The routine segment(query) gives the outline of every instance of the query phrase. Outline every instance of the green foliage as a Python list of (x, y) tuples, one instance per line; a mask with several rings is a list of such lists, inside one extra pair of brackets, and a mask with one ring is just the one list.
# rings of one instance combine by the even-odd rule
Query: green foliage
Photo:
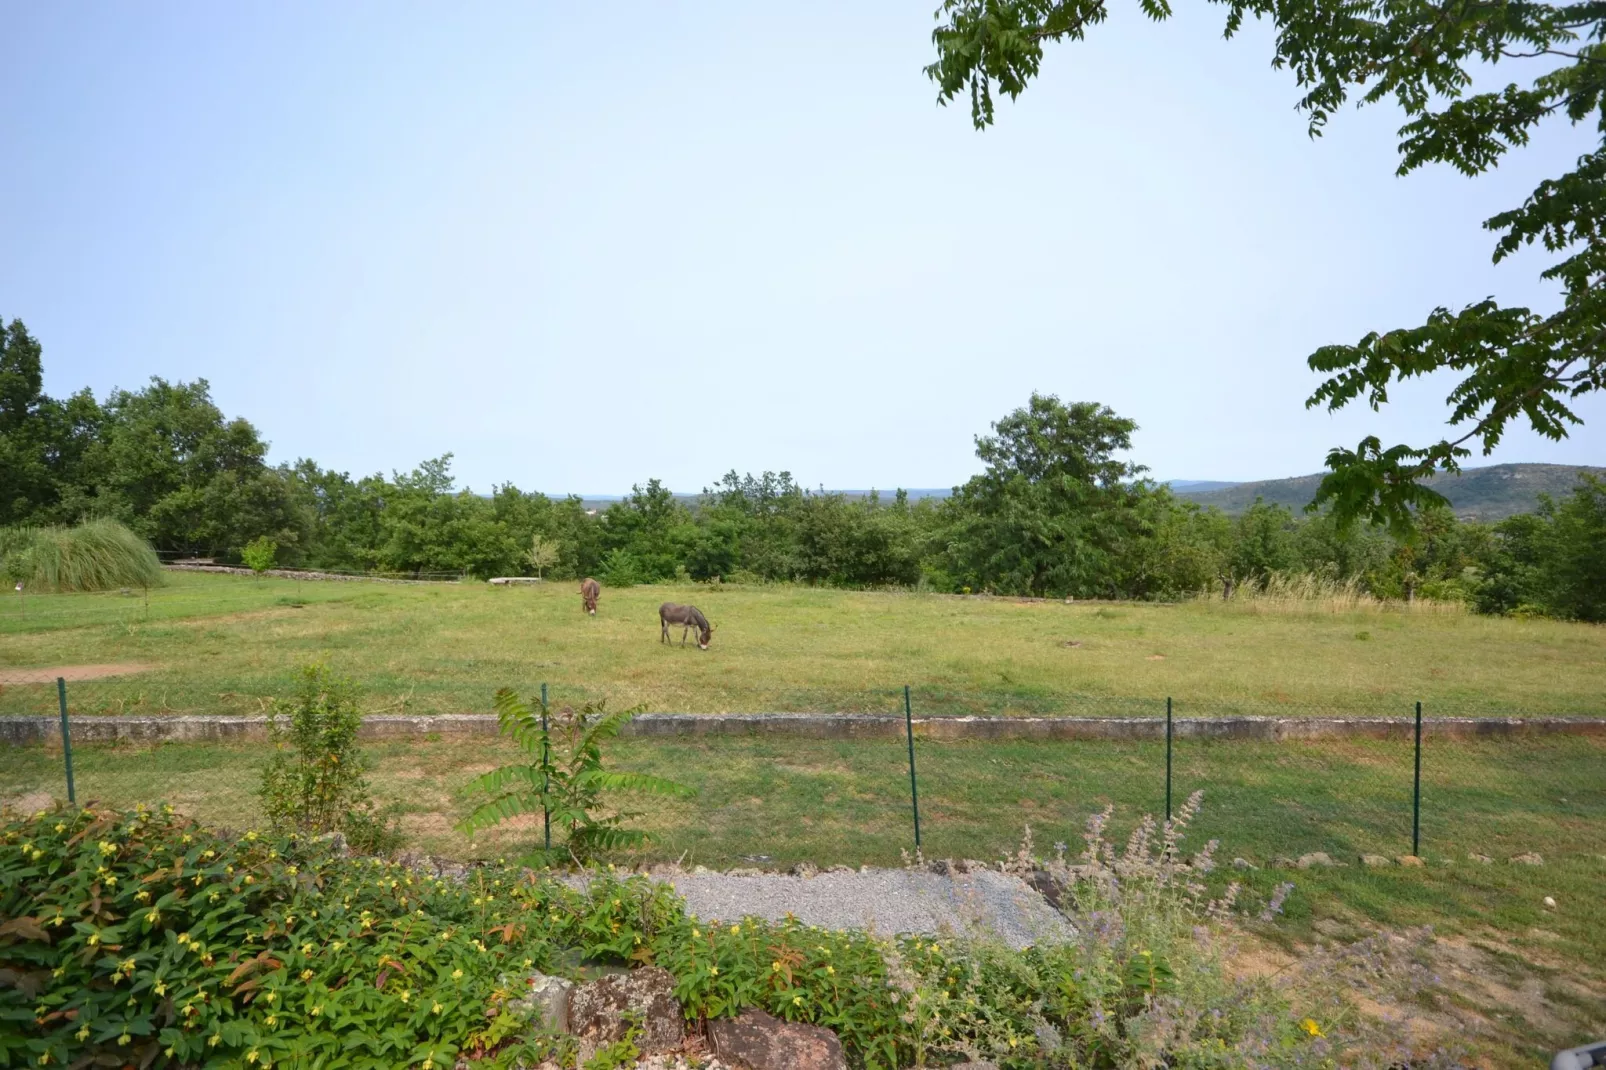
[(324, 665), (314, 664), (301, 669), (297, 694), (293, 702), (276, 701), (269, 712), (268, 731), (275, 751), (263, 771), (259, 792), (270, 826), (278, 831), (311, 834), (342, 832), (354, 848), (370, 851), (388, 851), (400, 846), (400, 835), (377, 814), (364, 773), (368, 764), (356, 741), (361, 722), (357, 684), (333, 674)]
[[(10, 983), (0, 990), (0, 1065), (54, 1065), (87, 1058), (135, 1063), (448, 1067), (463, 1057), (501, 1066), (560, 1054), (564, 1041), (531, 1033), (530, 1010), (514, 1001), (524, 971), (575, 976), (588, 964), (656, 964), (669, 969), (689, 1020), (733, 1015), (748, 1006), (836, 1030), (855, 1065), (879, 1069), (984, 1057), (1005, 1066), (1320, 1066), (1364, 1064), (1357, 1040), (1386, 1052), (1351, 1014), (1343, 990), (1370, 996), (1395, 965), (1370, 952), (1362, 962), (1324, 959), (1271, 980), (1234, 980), (1222, 961), (1234, 888), (1212, 901), (1198, 882), (1211, 871), (1209, 850), (1186, 860), (1176, 846), (1194, 803), (1165, 830), (1146, 821), (1121, 854), (1102, 839), (1103, 816), (1094, 822), (1080, 860), (1016, 858), (1065, 880), (1074, 936), (1017, 951), (978, 937), (886, 938), (782, 922), (691, 917), (670, 886), (599, 872), (582, 891), (495, 863), (450, 880), (423, 875), (396, 864), (337, 855), (322, 841), (292, 836), (218, 835), (159, 810), (44, 812), (0, 827), (0, 965)], [(620, 1046), (597, 1066), (626, 1056)]]
[(1528, 617), (1551, 616), (1595, 622), (1606, 621), (1606, 484), (1586, 476), (1572, 493), (1558, 502), (1545, 497), (1537, 514), (1513, 517), (1495, 526), (1491, 543), (1480, 558), (1479, 578), (1473, 586), (1473, 598), (1480, 611)]
[(532, 537), (530, 547), (525, 556), (526, 560), (540, 578), (544, 569), (550, 568), (559, 561), (560, 550), (556, 543), (537, 532)]
[(241, 561), (254, 572), (259, 575), (274, 565), (277, 553), (277, 543), (265, 536), (259, 536), (250, 541), (241, 551)]
[(582, 864), (616, 850), (641, 846), (647, 835), (625, 825), (640, 814), (611, 807), (605, 797), (611, 794), (642, 794), (683, 798), (695, 792), (671, 780), (644, 774), (606, 771), (603, 767), (603, 747), (639, 710), (606, 711), (602, 702), (586, 704), (577, 709), (542, 706), (533, 711), (510, 689), (501, 689), (494, 698), (501, 730), (531, 756), (530, 763), (500, 767), (471, 782), (469, 791), (491, 796), (475, 808), (461, 827), (468, 832), (484, 829), (521, 815), (545, 813), (564, 838), (553, 850)]
[[(1354, 345), (1326, 345), (1307, 358), (1311, 369), (1328, 376), (1306, 403), (1335, 410), (1358, 400), (1379, 409), (1393, 384), (1447, 370), (1460, 376), (1445, 399), (1455, 433), (1427, 446), (1387, 445), (1369, 435), (1354, 448), (1330, 450), (1316, 505), (1330, 504), (1341, 524), (1362, 520), (1404, 534), (1419, 511), (1445, 503), (1424, 480), (1438, 471), (1455, 471), (1475, 440), (1488, 455), (1515, 421), (1556, 440), (1583, 421), (1574, 408), (1580, 398), (1606, 386), (1606, 198), (1606, 139), (1565, 174), (1541, 181), (1522, 205), (1484, 221), (1498, 235), (1493, 256), (1496, 263), (1537, 243), (1559, 258), (1540, 274), (1562, 290), (1561, 308), (1549, 314), (1483, 299), (1455, 311), (1438, 307), (1421, 326), (1369, 332)], [(1588, 122), (1606, 136), (1606, 11), (1594, 4), (1446, 5), (1425, 0), (1362, 3), (1335, 10), (1269, 0), (1223, 0), (1229, 38), (1252, 16), (1275, 26), (1274, 66), (1293, 72), (1312, 136), (1321, 133), (1331, 115), (1355, 93), (1364, 105), (1392, 100), (1402, 111), (1399, 175), (1431, 163), (1444, 163), (1471, 177), (1489, 171), (1512, 148), (1524, 146), (1547, 119)], [(977, 129), (994, 122), (994, 90), (1015, 98), (1038, 73), (1046, 41), (1077, 40), (1108, 16), (1104, 0), (943, 0), (933, 38), (938, 58), (926, 69), (944, 103), (967, 93)], [(1531, 80), (1473, 92), (1475, 74), (1498, 61), (1502, 70), (1527, 63)], [(1159, 21), (1173, 12), (1168, 0), (1138, 0), (1145, 15)]]
[(615, 588), (627, 588), (643, 582), (642, 567), (635, 555), (626, 549), (618, 548), (609, 551), (603, 558), (599, 572), (605, 585)]
[(0, 567), (8, 579), (21, 581), (37, 590), (60, 592), (99, 591), (128, 587), (160, 586), (165, 582), (161, 566), (149, 543), (113, 520), (93, 520), (74, 527), (0, 528)]

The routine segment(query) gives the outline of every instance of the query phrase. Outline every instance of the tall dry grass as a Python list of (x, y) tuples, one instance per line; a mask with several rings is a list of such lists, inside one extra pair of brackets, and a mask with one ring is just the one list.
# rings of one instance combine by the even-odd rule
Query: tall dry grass
[(1232, 606), (1254, 612), (1341, 613), (1382, 609), (1438, 614), (1465, 614), (1469, 610), (1464, 602), (1417, 598), (1409, 602), (1377, 598), (1365, 589), (1360, 577), (1343, 578), (1325, 571), (1272, 571), (1261, 584), (1246, 582), (1236, 586), (1229, 597), (1223, 598), (1219, 591), (1203, 591), (1197, 597), (1198, 601)]
[(161, 586), (165, 578), (158, 559), (149, 543), (115, 520), (92, 520), (74, 527), (13, 527), (0, 529), (0, 569), (11, 582), (21, 581), (28, 589), (60, 593)]

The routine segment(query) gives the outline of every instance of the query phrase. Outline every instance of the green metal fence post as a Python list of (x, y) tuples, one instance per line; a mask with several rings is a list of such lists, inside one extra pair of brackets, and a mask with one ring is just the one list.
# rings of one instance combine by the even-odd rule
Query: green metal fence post
[(1422, 730), (1422, 704), (1419, 700), (1415, 705), (1415, 743), (1412, 838), (1412, 855), (1420, 858), (1420, 818), (1421, 784)]
[[(549, 766), (548, 722), (547, 712), (548, 700), (547, 685), (544, 681), (541, 685), (541, 720), (543, 736), (542, 757), (543, 770)], [(543, 824), (545, 849), (550, 853), (551, 847), (550, 813), (544, 798), (543, 801)], [(547, 773), (543, 772), (543, 796), (549, 788)]]
[(1165, 813), (1167, 822), (1172, 821), (1173, 740), (1173, 721), (1172, 698), (1168, 696), (1166, 703), (1166, 763), (1165, 786)]
[(68, 799), (70, 805), (76, 805), (75, 789), (70, 738), (70, 731), (65, 682), (64, 677), (57, 677), (61, 729), (64, 752), (64, 757)]
[(921, 846), (921, 839), (915, 759), (912, 728), (912, 708), (909, 685), (905, 685), (904, 692), (908, 748), (915, 844), (918, 852)]

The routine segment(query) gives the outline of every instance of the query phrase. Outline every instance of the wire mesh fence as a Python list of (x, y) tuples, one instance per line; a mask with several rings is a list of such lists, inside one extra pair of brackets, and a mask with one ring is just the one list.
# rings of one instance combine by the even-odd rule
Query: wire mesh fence
[[(736, 735), (661, 736), (619, 741), (622, 766), (699, 782), (702, 801), (662, 817), (681, 836), (731, 835), (744, 810), (770, 842), (797, 842), (797, 828), (840, 828), (843, 841), (884, 855), (893, 843), (936, 857), (985, 857), (1029, 824), (1044, 842), (1075, 839), (1081, 823), (1108, 804), (1128, 816), (1176, 813), (1194, 791), (1206, 797), (1193, 837), (1222, 840), (1226, 853), (1260, 866), (1315, 855), (1358, 866), (1362, 856), (1509, 857), (1533, 852), (1606, 854), (1606, 734), (1489, 734), (1499, 723), (1469, 726), (1459, 717), (1424, 708), (1418, 735), (1415, 708), (1361, 711), (1267, 703), (1039, 693), (976, 692), (938, 686), (831, 689), (671, 685), (547, 682), (553, 709), (604, 701), (606, 708), (689, 714), (807, 712), (828, 727), (836, 714), (875, 718), (874, 730), (831, 738), (774, 737), (746, 728)], [(94, 666), (77, 666), (74, 680), (47, 670), (0, 670), (0, 712), (48, 723), (49, 763), (38, 764), (38, 787), (64, 799), (135, 790), (93, 758), (68, 792), (72, 721), (143, 714), (263, 713), (274, 691), (194, 697), (147, 674), (99, 677)], [(474, 701), (418, 702), (417, 695), (458, 696), (455, 687), (437, 693), (388, 681), (368, 688), (367, 716), (417, 712), (489, 713), (491, 697), (481, 689)], [(484, 738), (406, 775), (440, 782), (441, 825), (458, 819), (456, 790), (495, 748)], [(254, 769), (261, 749), (238, 748), (211, 755), (222, 779), (238, 781), (230, 766)], [(388, 760), (399, 767), (422, 754), (423, 738), (389, 744)], [(30, 787), (0, 770), (0, 799)], [(168, 789), (155, 773), (137, 789), (147, 795)], [(533, 701), (543, 690), (538, 679), (515, 689)], [(204, 776), (184, 779), (184, 790), (206, 792)]]

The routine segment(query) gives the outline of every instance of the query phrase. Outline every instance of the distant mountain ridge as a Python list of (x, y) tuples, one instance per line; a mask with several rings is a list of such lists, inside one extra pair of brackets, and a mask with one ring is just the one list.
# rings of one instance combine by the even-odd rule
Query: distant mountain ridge
[[(1547, 464), (1505, 464), (1465, 469), (1458, 475), (1438, 475), (1427, 483), (1448, 499), (1459, 519), (1490, 522), (1537, 509), (1541, 493), (1557, 498), (1570, 492), (1584, 473), (1606, 479), (1606, 467)], [(1207, 481), (1171, 481), (1173, 492), (1179, 497), (1232, 514), (1244, 513), (1258, 498), (1299, 511), (1312, 500), (1324, 473), (1298, 477), (1231, 484), (1212, 484)]]

